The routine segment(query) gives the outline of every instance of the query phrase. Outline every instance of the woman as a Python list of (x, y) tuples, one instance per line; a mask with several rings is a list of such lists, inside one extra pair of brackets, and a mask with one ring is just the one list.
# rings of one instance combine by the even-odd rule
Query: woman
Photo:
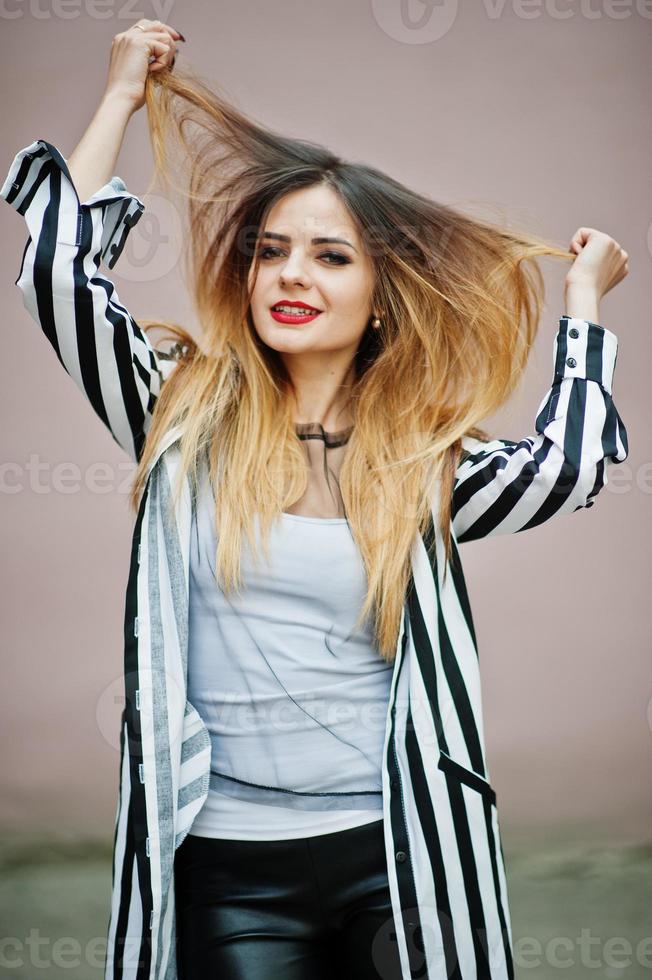
[[(53, 144), (39, 139), (17, 154), (0, 193), (26, 219), (30, 234), (16, 284), (61, 361), (137, 468), (132, 499), (136, 513), (125, 613), (125, 688), (106, 977), (304, 979), (331, 976), (402, 978), (513, 978), (512, 938), (496, 801), (485, 758), (477, 645), (457, 544), (493, 534), (516, 532), (593, 505), (611, 464), (627, 459), (627, 433), (611, 398), (618, 338), (599, 323), (598, 300), (627, 274), (627, 255), (612, 238), (592, 228), (578, 228), (567, 251), (530, 236), (472, 219), (413, 192), (379, 171), (259, 127), (192, 76), (171, 71), (181, 34), (162, 22), (141, 20), (113, 40), (107, 89), (92, 123), (68, 162)], [(157, 323), (136, 322), (98, 268), (101, 258), (112, 269), (145, 206), (112, 173), (129, 118), (146, 103), (158, 170), (165, 175), (172, 137), (178, 138), (189, 160), (189, 267), (202, 331), (201, 345), (179, 326), (167, 325), (177, 343), (168, 351), (147, 336)], [(554, 381), (537, 408), (533, 437), (491, 440), (477, 424), (503, 404), (523, 373), (538, 326), (543, 287), (536, 259), (545, 254), (571, 261), (553, 352)]]

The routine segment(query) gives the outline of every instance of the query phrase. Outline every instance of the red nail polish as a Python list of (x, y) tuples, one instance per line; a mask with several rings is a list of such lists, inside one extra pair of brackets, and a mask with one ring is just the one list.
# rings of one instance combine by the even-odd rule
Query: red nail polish
[(174, 30), (179, 34), (179, 38), (180, 40), (185, 42), (187, 40), (179, 30), (175, 28)]

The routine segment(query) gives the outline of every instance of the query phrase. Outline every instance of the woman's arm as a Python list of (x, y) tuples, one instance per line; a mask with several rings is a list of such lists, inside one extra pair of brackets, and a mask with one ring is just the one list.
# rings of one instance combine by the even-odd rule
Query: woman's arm
[(24, 306), (43, 331), (64, 368), (74, 380), (116, 441), (133, 459), (138, 461), (166, 370), (177, 362), (160, 361), (149, 340), (119, 299), (113, 283), (98, 271), (101, 258), (113, 269), (131, 229), (140, 218), (145, 207), (138, 198), (128, 193), (120, 177), (114, 177), (83, 203), (79, 201), (65, 159), (54, 145), (39, 139), (17, 153), (0, 192), (0, 196), (26, 218), (29, 234), (16, 284), (22, 292)]
[(109, 177), (117, 159), (129, 118), (138, 106), (138, 95), (148, 71), (148, 58), (155, 54), (171, 58), (172, 47), (160, 41), (162, 30), (147, 32), (130, 30), (114, 38), (110, 69), (110, 84), (90, 125), (68, 163), (54, 144), (39, 139), (17, 153), (0, 191), (0, 196), (25, 218), (29, 234), (16, 284), (22, 290), (24, 307), (41, 327), (63, 367), (74, 380), (116, 441), (135, 460), (139, 459), (161, 386), (178, 362), (161, 358), (118, 297), (114, 284), (98, 271), (102, 259), (111, 270), (117, 263), (129, 232), (143, 214), (144, 204), (128, 191), (118, 176)]
[(127, 126), (134, 112), (130, 101), (118, 93), (105, 93), (92, 120), (74, 151), (67, 160), (68, 170), (80, 201), (84, 201), (107, 183), (114, 172), (125, 135)]
[(553, 351), (554, 376), (552, 385), (539, 405), (535, 420), (536, 435), (517, 441), (498, 439), (487, 442), (467, 437), (463, 439), (464, 456), (457, 469), (453, 493), (452, 516), (453, 529), (459, 543), (501, 533), (513, 533), (539, 525), (552, 517), (592, 506), (599, 490), (607, 484), (607, 465), (624, 461), (628, 454), (627, 432), (612, 399), (612, 386), (618, 346), (616, 334), (594, 322), (565, 315), (560, 318)]

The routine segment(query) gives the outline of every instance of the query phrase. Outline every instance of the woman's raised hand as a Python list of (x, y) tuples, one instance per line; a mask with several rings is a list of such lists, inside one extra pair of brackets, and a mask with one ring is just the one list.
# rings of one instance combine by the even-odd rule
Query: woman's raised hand
[(116, 95), (127, 101), (135, 112), (145, 104), (145, 86), (148, 75), (173, 66), (177, 48), (177, 42), (186, 40), (179, 31), (161, 21), (141, 19), (125, 31), (114, 36), (111, 48), (106, 90), (105, 94), (111, 96)]
[(577, 256), (569, 270), (566, 277), (566, 288), (580, 288), (595, 291), (598, 300), (628, 275), (628, 254), (615, 239), (605, 233), (593, 228), (581, 227), (575, 233), (571, 240), (569, 250)]

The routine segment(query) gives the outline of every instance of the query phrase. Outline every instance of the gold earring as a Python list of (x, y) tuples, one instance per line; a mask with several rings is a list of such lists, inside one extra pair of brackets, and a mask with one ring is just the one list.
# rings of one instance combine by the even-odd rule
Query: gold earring
[(374, 317), (372, 320), (371, 324), (373, 328), (378, 329), (382, 326), (381, 321), (378, 317)]

